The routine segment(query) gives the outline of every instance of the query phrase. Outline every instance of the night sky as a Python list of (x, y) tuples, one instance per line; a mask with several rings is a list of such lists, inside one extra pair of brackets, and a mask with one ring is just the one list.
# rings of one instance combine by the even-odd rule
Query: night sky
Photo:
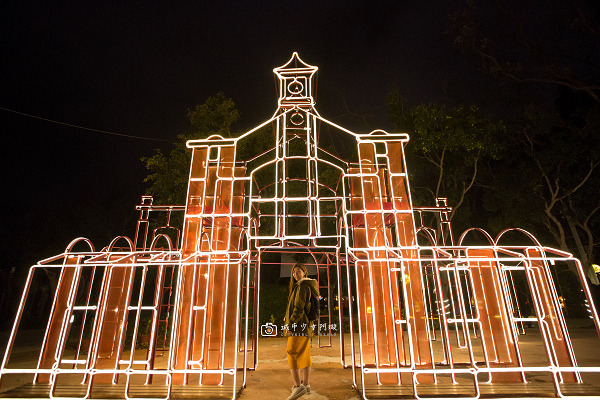
[[(318, 66), (317, 110), (324, 116), (361, 133), (377, 128), (393, 129), (386, 116), (385, 97), (393, 82), (412, 106), (422, 102), (471, 101), (478, 94), (472, 87), (476, 72), (466, 68), (446, 31), (449, 16), (464, 1), (231, 1), (163, 2), (86, 2), (28, 1), (4, 2), (0, 8), (1, 55), (0, 60), (0, 108), (87, 128), (146, 138), (140, 139), (91, 131), (45, 121), (0, 109), (0, 127), (2, 134), (2, 235), (3, 269), (10, 268), (6, 263), (29, 258), (15, 254), (27, 241), (27, 248), (47, 256), (60, 253), (74, 236), (87, 236), (91, 221), (80, 221), (86, 210), (100, 205), (109, 211), (116, 202), (133, 208), (147, 187), (143, 180), (147, 173), (139, 158), (152, 155), (155, 147), (169, 151), (171, 141), (188, 128), (187, 111), (221, 90), (234, 100), (242, 116), (233, 128), (244, 131), (271, 117), (276, 108), (276, 92), (272, 69), (285, 63), (296, 50), (305, 62)], [(358, 120), (344, 116), (343, 103), (351, 112), (372, 115), (371, 129)], [(123, 216), (108, 213), (102, 217), (118, 221)]]

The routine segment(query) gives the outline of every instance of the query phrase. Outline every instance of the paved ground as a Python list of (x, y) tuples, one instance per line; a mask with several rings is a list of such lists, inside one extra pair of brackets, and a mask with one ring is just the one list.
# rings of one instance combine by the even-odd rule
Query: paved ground
[[(259, 340), (259, 364), (257, 370), (248, 372), (247, 387), (239, 398), (243, 400), (285, 399), (289, 395), (292, 384), (292, 380), (289, 373), (285, 352), (286, 338), (270, 338)], [(313, 371), (311, 375), (311, 388), (314, 393), (309, 396), (301, 397), (306, 400), (317, 400), (334, 399), (339, 400), (358, 399), (362, 398), (352, 387), (352, 370), (341, 368), (339, 341), (339, 336), (330, 348), (318, 348), (314, 342), (311, 351), (313, 363)], [(569, 322), (569, 330), (579, 366), (600, 366), (600, 340), (590, 320), (575, 320)], [(537, 328), (530, 328), (527, 334), (519, 337), (524, 365), (528, 366), (547, 365), (546, 353)], [(583, 374), (583, 379), (585, 383), (598, 387), (598, 398), (600, 398), (600, 373)], [(529, 380), (533, 383), (540, 380), (534, 373)], [(509, 392), (505, 396), (515, 399)], [(349, 340), (345, 340), (347, 348)], [(547, 373), (543, 377), (547, 381)]]
[[(285, 399), (289, 395), (292, 381), (287, 365), (285, 352), (286, 338), (260, 338), (259, 343), (259, 363), (256, 370), (247, 372), (247, 386), (242, 392), (239, 398), (245, 400)], [(352, 387), (352, 371), (341, 367), (339, 337), (335, 337), (331, 347), (319, 348), (315, 342), (312, 348), (313, 371), (311, 375), (311, 386), (313, 393), (302, 398), (306, 400), (323, 400), (327, 399), (344, 400), (357, 400), (361, 398)], [(590, 320), (569, 321), (570, 334), (579, 366), (600, 366), (600, 341)], [(546, 356), (537, 328), (531, 328), (527, 335), (519, 337), (523, 357), (525, 365), (540, 365), (546, 363)], [(39, 345), (32, 345), (34, 340), (21, 342), (14, 351), (11, 360), (24, 367), (33, 367), (39, 353)], [(30, 376), (21, 376), (7, 375), (3, 380), (0, 392), (32, 382)], [(600, 399), (600, 373), (584, 374), (583, 381), (598, 387), (598, 394)], [(8, 334), (0, 331), (0, 354), (3, 354)], [(31, 332), (31, 338), (39, 336), (41, 332)]]
[[(288, 367), (285, 350), (287, 338), (267, 338), (259, 340), (259, 363), (257, 369), (248, 373), (247, 386), (240, 395), (240, 400), (286, 399), (289, 395), (293, 382)], [(360, 399), (360, 397), (352, 387), (352, 370), (342, 368), (340, 355), (339, 338), (335, 338), (331, 347), (319, 348), (314, 341), (311, 350), (313, 367), (310, 378), (311, 394), (301, 398), (308, 400), (339, 400)]]
[[(258, 345), (260, 358), (257, 370), (247, 372), (247, 388), (243, 390), (239, 399), (248, 400), (286, 399), (289, 395), (293, 382), (288, 368), (285, 350), (287, 338), (277, 337), (273, 338), (261, 338)], [(335, 338), (331, 347), (319, 348), (315, 340), (312, 349), (313, 370), (311, 376), (311, 383), (312, 393), (302, 398), (308, 400), (334, 399), (339, 400), (356, 400), (361, 399), (352, 387), (352, 381), (351, 370), (342, 368), (340, 358), (339, 338)], [(34, 368), (39, 354), (39, 347), (36, 343), (41, 341), (42, 331), (30, 331), (25, 336), (31, 340), (21, 340), (14, 349), (11, 356), (11, 367)], [(32, 376), (10, 374), (3, 377), (0, 393), (32, 382)], [(4, 354), (9, 333), (0, 331), (0, 355)]]

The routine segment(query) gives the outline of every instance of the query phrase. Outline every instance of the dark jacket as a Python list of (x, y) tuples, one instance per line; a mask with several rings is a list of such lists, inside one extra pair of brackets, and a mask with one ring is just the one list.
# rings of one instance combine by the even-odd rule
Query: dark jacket
[(316, 280), (308, 278), (304, 278), (295, 283), (288, 298), (285, 319), (284, 323), (288, 326), (288, 330), (293, 334), (313, 336), (312, 324), (318, 324), (318, 321), (309, 321), (307, 315), (311, 306), (310, 299), (311, 291), (314, 296), (319, 296), (318, 285)]

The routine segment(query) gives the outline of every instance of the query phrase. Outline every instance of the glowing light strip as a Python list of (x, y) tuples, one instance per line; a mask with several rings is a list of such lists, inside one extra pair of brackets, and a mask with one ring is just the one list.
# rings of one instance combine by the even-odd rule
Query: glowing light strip
[[(190, 168), (182, 244), (192, 237), (195, 241), (189, 248), (163, 251), (145, 249), (150, 211), (171, 212), (185, 209), (180, 206), (154, 206), (147, 197), (139, 207), (138, 235), (143, 233), (143, 250), (134, 252), (137, 241), (117, 237), (106, 250), (85, 252), (66, 251), (32, 265), (0, 370), (0, 375), (18, 373), (49, 374), (53, 398), (60, 374), (82, 374), (89, 397), (93, 378), (100, 375), (126, 376), (125, 399), (134, 385), (130, 376), (165, 376), (167, 397), (171, 395), (174, 379), (183, 376), (183, 382), (215, 378), (217, 387), (233, 382), (232, 399), (239, 384), (246, 385), (246, 369), (257, 367), (260, 279), (251, 288), (250, 273), (258, 274), (262, 251), (290, 248), (324, 252), (316, 271), (336, 267), (339, 323), (342, 327), (346, 302), (350, 319), (350, 366), (346, 362), (344, 335), (340, 335), (341, 365), (352, 367), (353, 385), (362, 387), (363, 398), (370, 384), (388, 384), (393, 373), (398, 384), (411, 387), (417, 399), (419, 379), (449, 374), (455, 384), (457, 374), (471, 374), (476, 397), (480, 396), (478, 375), (511, 372), (551, 372), (558, 396), (562, 394), (557, 384), (569, 373), (600, 373), (600, 367), (577, 367), (549, 266), (574, 260), (586, 299), (592, 299), (580, 261), (565, 251), (544, 247), (526, 231), (514, 229), (525, 236), (528, 246), (499, 245), (508, 229), (494, 238), (481, 230), (468, 230), (455, 246), (445, 199), (438, 199), (436, 207), (413, 207), (404, 151), (409, 135), (377, 131), (359, 135), (320, 116), (315, 107), (313, 84), (318, 69), (301, 61), (296, 52), (287, 64), (274, 70), (279, 80), (279, 108), (271, 118), (235, 139), (216, 136), (187, 142), (195, 161), (205, 163), (199, 175)], [(35, 272), (43, 268), (77, 273), (69, 285), (62, 325), (58, 328), (58, 346), (46, 349), (54, 354), (53, 368), (7, 369)], [(106, 318), (109, 283), (120, 268), (131, 268), (131, 274), (121, 289), (127, 299), (116, 306), (126, 323), (130, 312), (136, 313), (118, 340), (114, 368), (97, 368), (100, 339), (98, 333)], [(171, 268), (178, 280), (169, 284), (175, 295), (166, 307), (173, 326), (168, 337), (170, 350), (166, 370), (154, 367), (156, 337), (161, 316), (164, 268)], [(543, 349), (551, 357), (547, 366), (527, 367), (522, 365), (516, 325), (536, 320), (541, 328)], [(359, 162), (349, 162), (318, 147), (320, 123), (356, 140)], [(239, 160), (237, 144), (268, 124), (274, 126), (274, 147), (246, 160)], [(521, 317), (511, 271), (523, 271), (532, 294), (535, 317)], [(143, 315), (151, 314), (151, 343), (144, 359), (136, 359), (135, 346)], [(87, 355), (80, 354), (87, 313), (93, 313), (92, 342)], [(487, 335), (491, 309), (498, 309), (502, 332), (476, 340), (473, 335)], [(370, 296), (357, 301), (358, 338), (354, 331), (353, 285)], [(482, 246), (463, 245), (466, 234), (481, 233), (490, 244)], [(435, 213), (441, 222), (439, 231), (424, 225), (423, 213)], [(64, 356), (65, 342), (74, 336), (80, 342), (73, 358)], [(67, 327), (74, 316), (82, 315), (81, 330), (66, 338)], [(129, 357), (123, 355), (124, 333), (134, 331)], [(192, 293), (183, 294), (183, 270), (190, 270)], [(440, 332), (443, 361), (435, 359), (433, 343)], [(589, 301), (590, 313), (600, 337), (600, 323), (595, 305)], [(75, 295), (82, 286), (88, 292), (84, 305), (75, 304)], [(295, 233), (292, 217), (307, 223), (306, 231)], [(305, 202), (307, 213), (289, 211), (289, 204)], [(213, 345), (220, 348), (208, 368), (207, 348)], [(213, 322), (208, 318), (219, 306), (227, 313)], [(333, 184), (321, 178), (324, 169), (334, 170)], [(144, 293), (154, 293), (153, 306), (143, 305)], [(326, 221), (335, 221), (335, 233), (324, 234)], [(303, 163), (302, 177), (290, 174), (290, 169)], [(558, 365), (565, 350), (573, 365)], [(417, 235), (426, 234), (430, 245), (417, 244)], [(261, 222), (272, 221), (272, 232), (259, 229)], [(208, 342), (208, 327), (222, 335)], [(304, 185), (304, 196), (289, 189), (294, 185)], [(505, 353), (512, 365), (495, 365)], [(260, 182), (263, 174), (274, 174), (271, 182)], [(99, 285), (101, 296), (91, 298), (92, 289)], [(162, 277), (152, 282), (146, 278), (156, 271)], [(400, 373), (410, 373), (411, 380), (400, 382)], [(332, 203), (334, 211), (325, 213), (321, 206)], [(357, 268), (361, 268), (363, 281), (355, 280)], [(228, 331), (236, 333), (234, 342), (227, 341)], [(456, 362), (468, 356), (467, 367)], [(425, 325), (418, 325), (416, 318), (425, 318)], [(183, 350), (182, 364), (175, 354)], [(141, 274), (141, 282), (135, 283), (135, 274)], [(248, 352), (254, 351), (252, 363), (248, 359)], [(241, 380), (236, 373), (239, 365), (242, 371)], [(251, 312), (249, 298), (255, 301)], [(185, 321), (183, 311), (190, 310)]]

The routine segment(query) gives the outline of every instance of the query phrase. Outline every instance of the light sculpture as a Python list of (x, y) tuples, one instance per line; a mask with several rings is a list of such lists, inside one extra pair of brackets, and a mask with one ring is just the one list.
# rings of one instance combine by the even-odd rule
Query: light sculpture
[[(530, 374), (544, 375), (551, 396), (581, 395), (581, 373), (600, 373), (600, 366), (578, 366), (552, 276), (551, 264), (575, 264), (596, 330), (600, 334), (598, 317), (579, 261), (568, 253), (540, 245), (534, 237), (522, 230), (507, 230), (494, 239), (477, 228), (467, 231), (455, 243), (448, 215), (451, 210), (441, 198), (435, 207), (415, 207), (412, 203), (404, 153), (409, 136), (378, 131), (358, 135), (320, 116), (315, 107), (316, 67), (304, 63), (295, 52), (286, 65), (273, 69), (278, 81), (278, 108), (272, 118), (237, 138), (210, 137), (186, 143), (192, 154), (186, 206), (155, 206), (149, 196), (143, 196), (135, 239), (120, 237), (98, 252), (87, 239), (75, 239), (62, 254), (41, 261), (31, 268), (1, 368), (0, 380), (12, 374), (30, 374), (34, 383), (20, 390), (32, 397), (75, 398), (112, 397), (135, 398), (235, 397), (246, 384), (246, 371), (257, 368), (260, 319), (258, 311), (261, 259), (263, 253), (305, 251), (314, 260), (325, 305), (319, 324), (319, 346), (332, 346), (332, 326), (339, 326), (340, 354), (341, 365), (352, 370), (353, 384), (364, 397), (426, 397), (453, 394), (471, 398), (534, 393), (542, 386), (526, 386)], [(37, 359), (26, 366), (12, 362), (11, 353), (22, 331), (20, 322), (31, 301), (37, 277), (50, 272), (56, 277), (51, 310)], [(536, 323), (548, 362), (532, 366), (524, 361), (519, 337), (526, 323)], [(248, 155), (248, 141), (268, 128), (272, 133), (269, 146)], [(532, 312), (521, 316), (522, 296), (516, 293), (514, 281), (519, 274), (526, 285)], [(357, 151), (340, 157), (330, 139), (355, 143)], [(502, 244), (506, 234), (519, 232), (526, 244), (518, 246)], [(166, 224), (151, 231), (151, 213), (167, 213)], [(183, 229), (170, 225), (172, 212), (184, 212)], [(148, 332), (147, 348), (140, 348), (141, 334)], [(474, 236), (484, 239), (485, 244), (468, 245)], [(437, 222), (436, 230), (425, 223), (432, 215)]]

